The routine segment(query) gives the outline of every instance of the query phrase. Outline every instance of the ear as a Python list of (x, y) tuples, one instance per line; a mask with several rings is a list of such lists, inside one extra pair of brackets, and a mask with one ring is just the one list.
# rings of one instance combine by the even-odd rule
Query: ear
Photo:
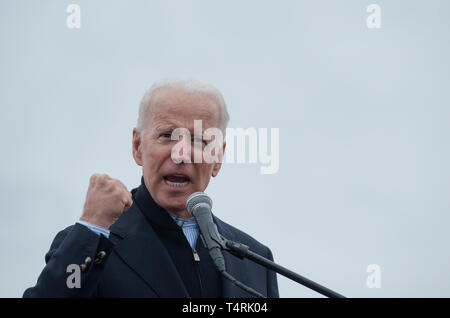
[(133, 129), (132, 148), (133, 156), (135, 161), (137, 165), (142, 166), (143, 166), (142, 155), (141, 145), (142, 146), (141, 134), (135, 128)]
[(224, 141), (222, 150), (218, 157), (219, 157), (219, 160), (216, 164), (215, 162), (211, 175), (213, 176), (211, 177), (216, 177), (219, 172), (221, 168), (223, 159), (226, 146), (226, 141), (225, 143)]

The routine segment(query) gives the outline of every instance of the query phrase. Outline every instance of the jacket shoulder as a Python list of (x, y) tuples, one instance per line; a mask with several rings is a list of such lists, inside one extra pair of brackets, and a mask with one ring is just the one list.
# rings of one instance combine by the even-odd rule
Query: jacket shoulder
[(215, 217), (219, 224), (218, 225), (222, 232), (221, 234), (227, 239), (235, 241), (249, 246), (250, 250), (259, 254), (263, 256), (271, 255), (272, 254), (269, 247), (263, 244), (250, 235), (239, 229), (223, 221), (216, 217)]
[(54, 238), (48, 251), (45, 256), (45, 262), (47, 263), (50, 258), (53, 254), (58, 248), (67, 236), (72, 230), (74, 226), (75, 225), (71, 225), (58, 232)]

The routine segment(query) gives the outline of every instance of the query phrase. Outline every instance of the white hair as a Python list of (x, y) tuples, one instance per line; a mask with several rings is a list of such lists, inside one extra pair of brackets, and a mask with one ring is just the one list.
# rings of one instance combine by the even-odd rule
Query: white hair
[(167, 78), (159, 81), (153, 84), (145, 93), (140, 103), (138, 118), (136, 128), (138, 132), (144, 131), (146, 118), (151, 101), (155, 91), (160, 88), (165, 87), (178, 88), (188, 92), (199, 93), (204, 93), (210, 95), (216, 99), (220, 107), (220, 128), (225, 137), (226, 129), (229, 120), (229, 116), (225, 102), (225, 101), (221, 93), (218, 89), (211, 85), (195, 79), (173, 78)]

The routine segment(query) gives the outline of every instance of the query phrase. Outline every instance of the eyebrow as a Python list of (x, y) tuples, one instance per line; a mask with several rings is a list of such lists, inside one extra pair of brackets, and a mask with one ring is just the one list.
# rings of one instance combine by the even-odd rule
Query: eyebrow
[[(174, 126), (168, 125), (163, 125), (165, 126), (161, 126), (155, 129), (156, 134), (165, 133), (171, 133), (176, 129)], [(206, 140), (204, 138), (204, 130), (201, 135), (196, 135), (193, 133), (191, 133), (191, 137), (202, 137), (202, 140)]]
[(173, 127), (169, 126), (160, 126), (162, 127), (158, 127), (156, 130), (157, 133), (164, 133), (171, 132), (175, 129)]

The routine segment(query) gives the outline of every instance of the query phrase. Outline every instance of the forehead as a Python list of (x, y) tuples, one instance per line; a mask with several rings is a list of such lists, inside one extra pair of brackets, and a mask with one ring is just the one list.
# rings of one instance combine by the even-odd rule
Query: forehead
[(219, 126), (220, 122), (220, 107), (216, 99), (210, 94), (199, 92), (191, 92), (178, 88), (165, 87), (157, 89), (154, 93), (149, 110), (148, 118), (152, 125), (159, 124), (182, 125), (187, 128), (193, 125), (193, 120), (201, 120), (209, 126)]

